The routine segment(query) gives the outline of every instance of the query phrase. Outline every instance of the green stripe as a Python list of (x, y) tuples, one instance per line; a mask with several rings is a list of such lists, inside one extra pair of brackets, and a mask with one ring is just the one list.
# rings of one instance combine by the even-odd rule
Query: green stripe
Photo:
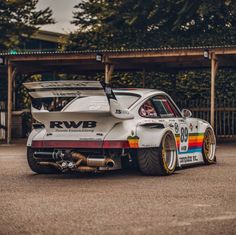
[[(204, 133), (189, 133), (189, 136), (204, 136)], [(176, 137), (180, 137), (180, 134), (175, 134)]]
[(204, 133), (189, 133), (189, 136), (204, 136)]

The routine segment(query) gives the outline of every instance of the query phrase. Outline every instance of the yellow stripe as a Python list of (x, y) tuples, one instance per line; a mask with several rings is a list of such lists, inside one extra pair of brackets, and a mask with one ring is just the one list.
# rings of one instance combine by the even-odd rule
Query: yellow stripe
[[(204, 136), (189, 136), (189, 142), (202, 142), (204, 138)], [(180, 137), (176, 137), (176, 141), (179, 142), (180, 141)]]

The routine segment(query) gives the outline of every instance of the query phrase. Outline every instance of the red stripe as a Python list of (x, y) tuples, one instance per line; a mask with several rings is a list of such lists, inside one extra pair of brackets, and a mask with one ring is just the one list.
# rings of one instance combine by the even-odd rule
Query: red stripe
[(93, 148), (95, 149), (100, 148), (129, 148), (129, 144), (128, 141), (72, 141), (54, 140), (49, 140), (45, 141), (32, 141), (32, 147), (35, 148)]
[[(194, 142), (190, 143), (192, 142), (188, 143), (188, 146), (191, 147), (202, 147), (203, 142), (196, 142), (192, 143)], [(181, 143), (177, 143), (177, 147), (179, 148), (180, 144)]]
[(189, 143), (189, 147), (202, 147), (202, 142), (197, 142), (195, 143)]

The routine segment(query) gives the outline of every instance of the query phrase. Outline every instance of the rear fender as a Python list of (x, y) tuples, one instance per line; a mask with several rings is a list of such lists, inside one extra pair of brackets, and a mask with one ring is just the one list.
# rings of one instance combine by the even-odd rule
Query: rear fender
[[(143, 121), (138, 123), (136, 129), (136, 134), (139, 138), (139, 147), (142, 148), (156, 147), (160, 147), (163, 135), (168, 131), (171, 131), (173, 134), (173, 136), (175, 136), (172, 130), (167, 126), (167, 123), (153, 120), (145, 120)], [(177, 145), (174, 147), (177, 148)]]
[(42, 138), (46, 135), (46, 131), (45, 128), (40, 128), (38, 129), (33, 129), (30, 134), (27, 141), (27, 147), (31, 147), (32, 145), (32, 141), (39, 138), (40, 139), (44, 139)]
[[(175, 141), (175, 145), (173, 146), (169, 146), (171, 147), (177, 151), (177, 144), (176, 140), (175, 135), (172, 130), (168, 125), (168, 128), (165, 124), (158, 122), (155, 123), (151, 122), (146, 122), (145, 125), (138, 125), (137, 128), (137, 135), (139, 138), (139, 148), (144, 148), (159, 147), (161, 146), (161, 142), (164, 135), (167, 131), (169, 131), (173, 134)], [(179, 158), (177, 156), (177, 166), (180, 166)]]

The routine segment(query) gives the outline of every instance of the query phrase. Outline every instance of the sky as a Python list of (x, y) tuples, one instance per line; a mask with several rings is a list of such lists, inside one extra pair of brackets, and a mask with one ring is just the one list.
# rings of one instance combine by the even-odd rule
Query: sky
[(69, 23), (72, 19), (73, 13), (72, 15), (73, 8), (76, 4), (80, 2), (82, 0), (39, 0), (37, 7), (39, 9), (46, 9), (44, 8), (49, 7), (52, 9), (53, 13), (53, 18), (55, 19), (56, 23), (57, 24), (44, 26), (40, 29), (56, 32), (64, 33), (68, 33), (75, 30), (75, 26)]

